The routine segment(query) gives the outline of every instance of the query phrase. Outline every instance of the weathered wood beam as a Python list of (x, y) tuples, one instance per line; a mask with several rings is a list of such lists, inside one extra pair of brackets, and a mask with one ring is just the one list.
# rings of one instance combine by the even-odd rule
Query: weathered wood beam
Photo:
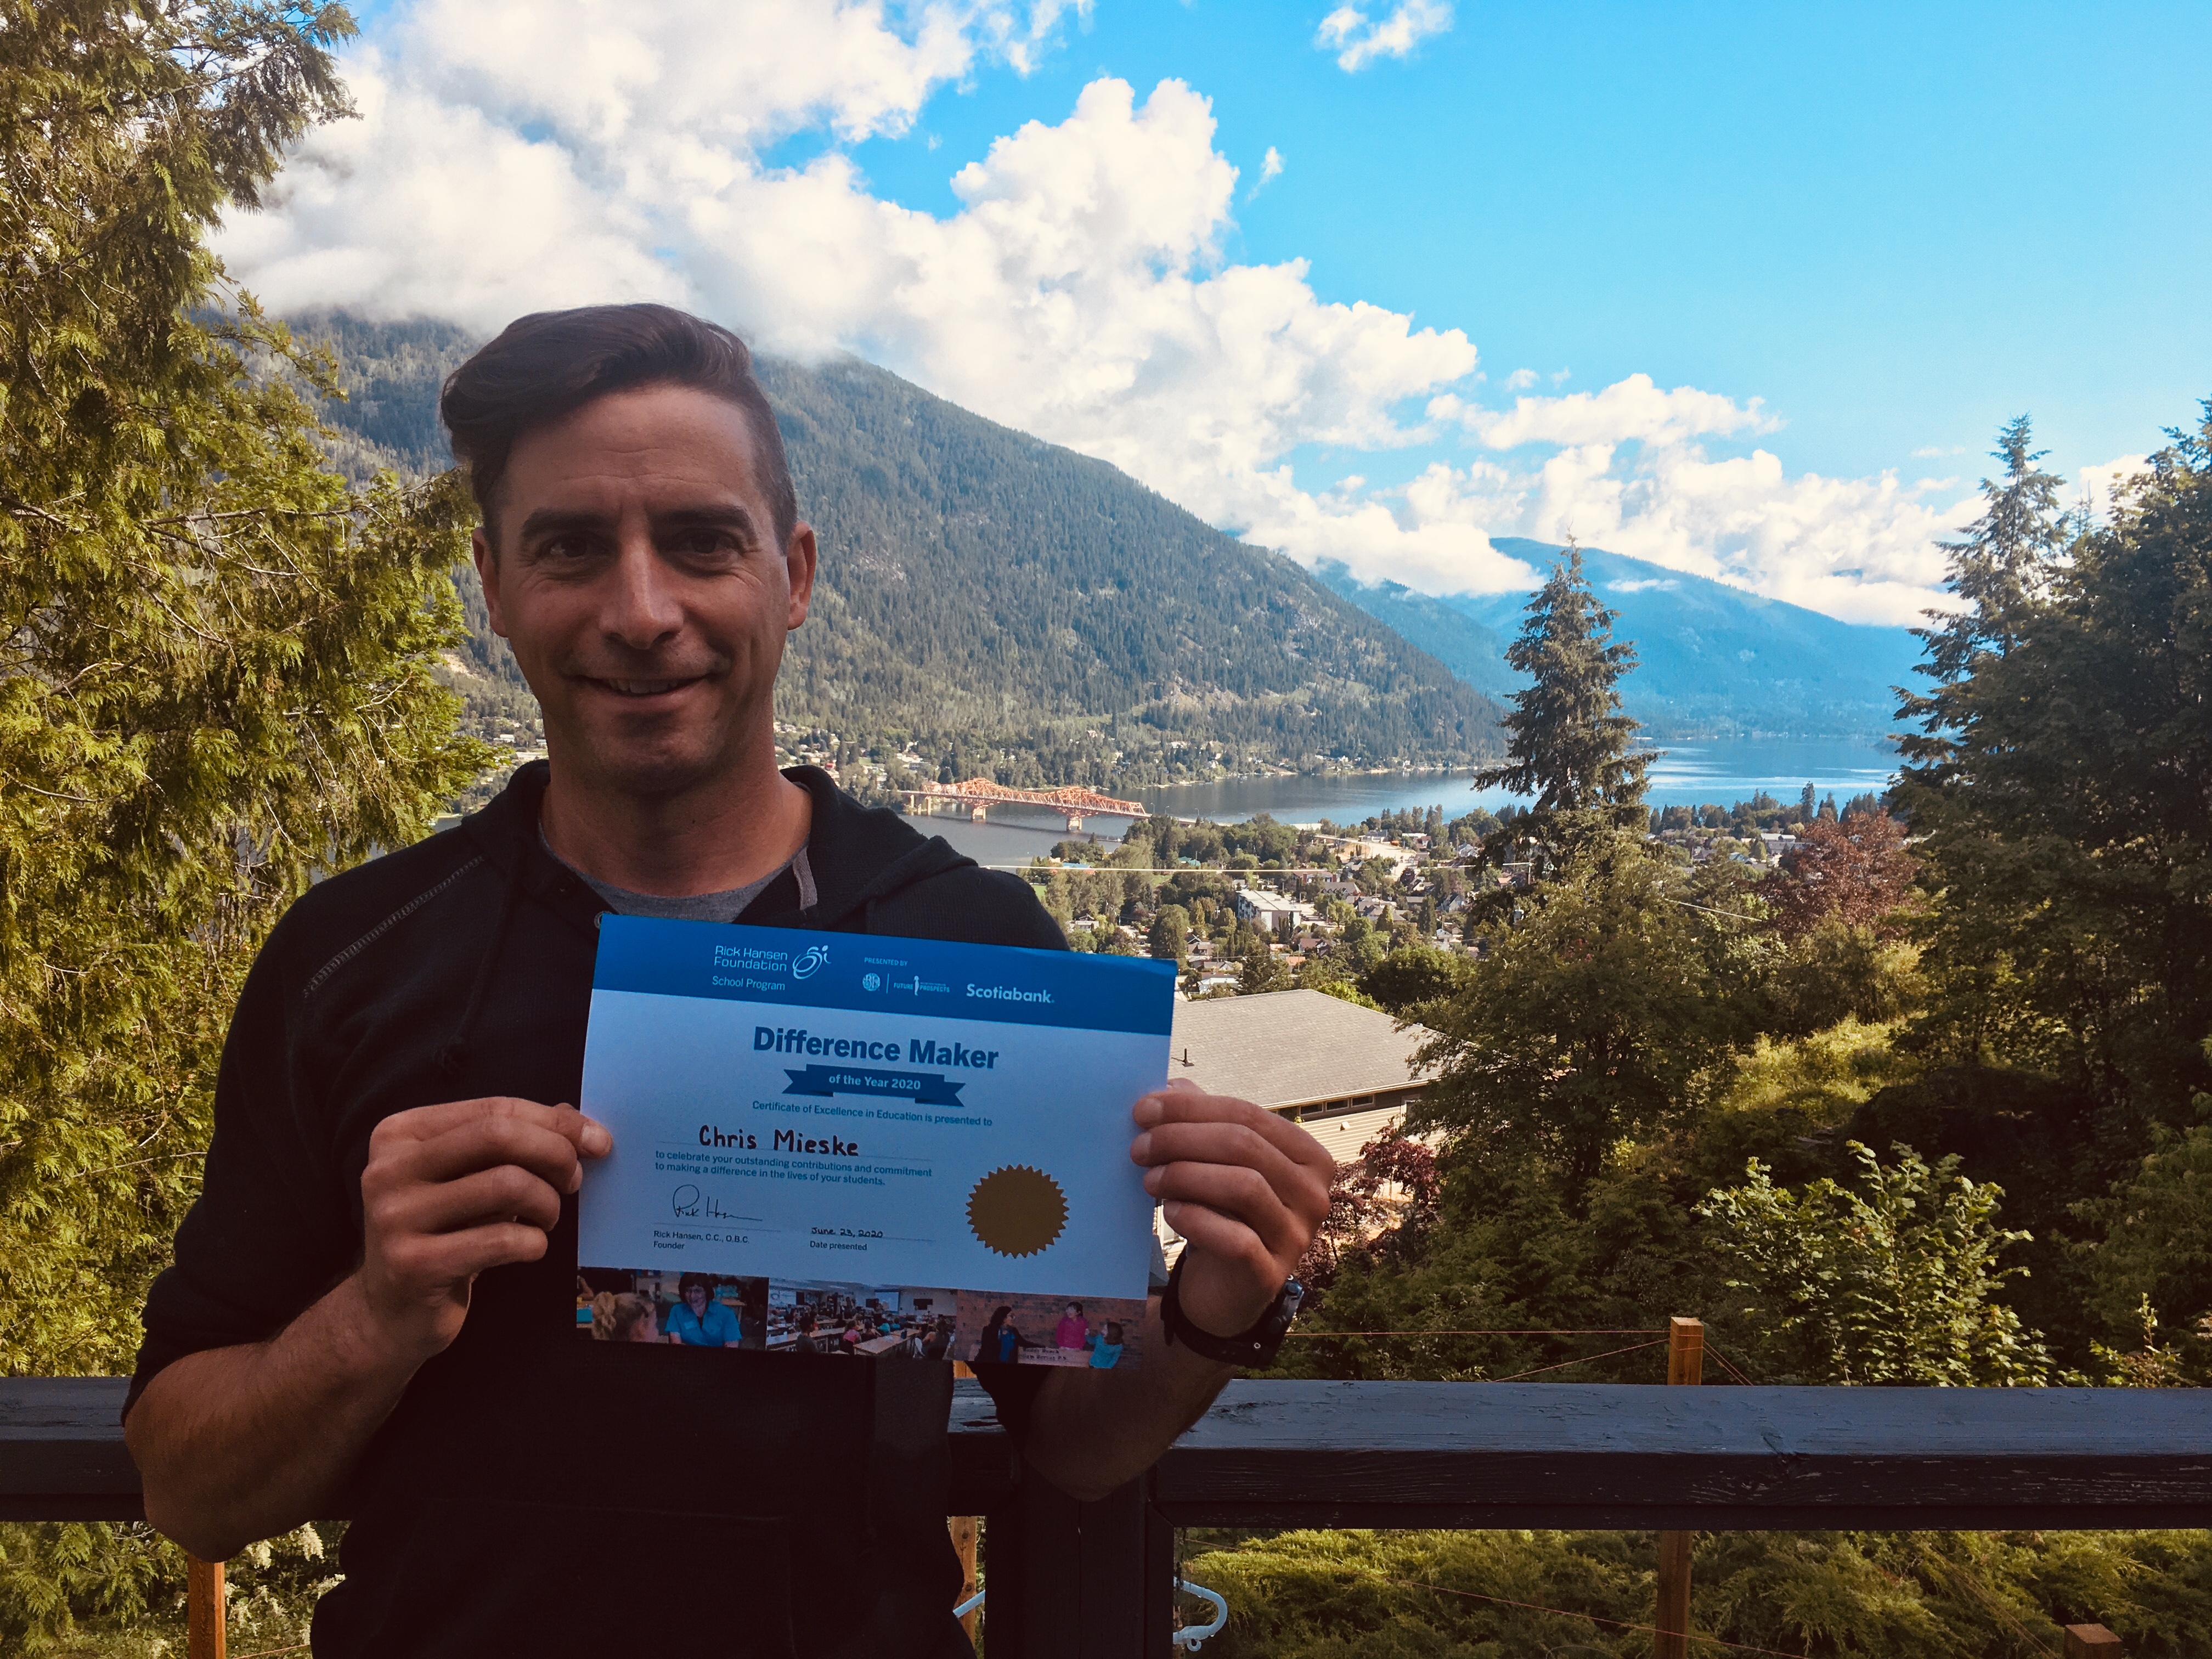
[[(2212, 1526), (2212, 1390), (1670, 1388), (1620, 1385), (1247, 1382), (1235, 1384), (1152, 1473), (1146, 1503), (1171, 1524), (1739, 1530)], [(140, 1519), (137, 1477), (120, 1438), (121, 1379), (0, 1378), (0, 1519)], [(1001, 1511), (1019, 1485), (1010, 1447), (980, 1387), (958, 1383), (952, 1413), (951, 1514)]]

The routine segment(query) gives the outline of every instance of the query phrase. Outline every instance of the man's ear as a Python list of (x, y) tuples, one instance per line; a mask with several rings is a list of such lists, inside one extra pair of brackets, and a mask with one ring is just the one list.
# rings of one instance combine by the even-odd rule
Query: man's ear
[(796, 630), (807, 618), (817, 562), (817, 538), (811, 526), (802, 521), (795, 525), (786, 551), (787, 566), (790, 599), (787, 623), (787, 632)]
[(479, 576), (493, 632), (502, 638), (509, 636), (504, 623), (501, 596), (499, 561), (484, 527), (480, 526), (471, 534), (472, 560)]

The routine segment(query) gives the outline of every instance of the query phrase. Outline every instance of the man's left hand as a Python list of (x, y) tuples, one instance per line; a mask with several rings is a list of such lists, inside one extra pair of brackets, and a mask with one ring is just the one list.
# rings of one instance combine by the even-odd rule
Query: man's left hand
[(1328, 1215), (1334, 1162), (1315, 1138), (1295, 1123), (1243, 1100), (1206, 1093), (1185, 1079), (1139, 1099), (1133, 1112), (1140, 1131), (1130, 1147), (1133, 1160), (1146, 1168), (1145, 1187), (1162, 1205), (1166, 1221), (1188, 1243), (1177, 1294), (1184, 1316), (1200, 1330), (1227, 1338), (1247, 1331), (1274, 1301)]

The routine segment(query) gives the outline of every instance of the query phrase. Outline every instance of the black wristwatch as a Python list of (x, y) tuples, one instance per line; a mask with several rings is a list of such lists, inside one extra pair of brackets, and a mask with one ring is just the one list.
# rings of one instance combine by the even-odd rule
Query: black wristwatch
[(1201, 1357), (1221, 1363), (1252, 1369), (1266, 1368), (1273, 1362), (1301, 1305), (1305, 1288), (1295, 1277), (1287, 1279), (1275, 1301), (1249, 1330), (1235, 1337), (1219, 1337), (1192, 1325), (1180, 1308), (1179, 1285), (1185, 1257), (1178, 1256), (1162, 1296), (1162, 1315), (1170, 1346), (1179, 1341)]

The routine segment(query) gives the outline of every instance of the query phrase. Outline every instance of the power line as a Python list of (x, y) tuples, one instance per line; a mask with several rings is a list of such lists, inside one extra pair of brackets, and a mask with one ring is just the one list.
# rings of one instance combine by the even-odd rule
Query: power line
[(1534, 1329), (1515, 1329), (1511, 1332), (1286, 1332), (1291, 1336), (1666, 1336), (1666, 1332), (1654, 1325), (1641, 1325), (1617, 1329), (1602, 1329), (1594, 1326), (1586, 1329), (1577, 1329), (1573, 1332), (1537, 1332)]

